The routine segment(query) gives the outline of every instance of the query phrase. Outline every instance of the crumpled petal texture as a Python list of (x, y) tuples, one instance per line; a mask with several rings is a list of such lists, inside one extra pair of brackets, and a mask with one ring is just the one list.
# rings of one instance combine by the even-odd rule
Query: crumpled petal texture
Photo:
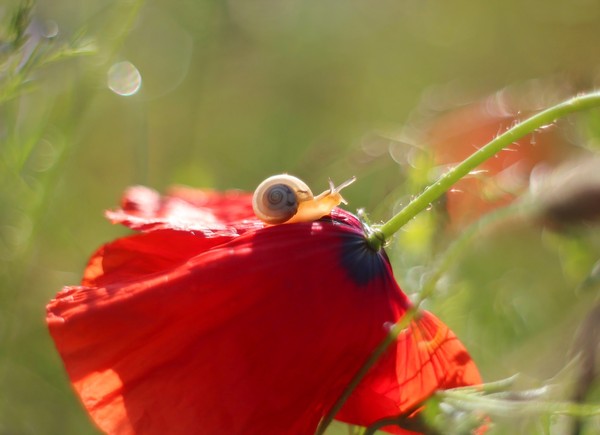
[[(331, 408), (342, 391), (387, 332), (387, 326), (403, 315), (411, 304), (395, 282), (386, 254), (368, 249), (359, 221), (352, 215), (336, 208), (330, 216), (315, 222), (266, 226), (253, 217), (249, 195), (240, 193), (221, 194), (180, 188), (164, 198), (149, 189), (138, 186), (127, 191), (120, 210), (108, 213), (109, 219), (143, 231), (102, 246), (88, 263), (81, 286), (64, 288), (48, 305), (47, 324), (73, 384), (96, 425), (110, 434), (313, 434), (320, 419)], [(433, 315), (424, 312), (402, 335), (362, 382), (336, 418), (365, 426), (379, 419), (410, 412), (437, 389), (480, 383), (479, 373), (457, 337)], [(398, 428), (387, 427), (392, 433), (412, 433)]]

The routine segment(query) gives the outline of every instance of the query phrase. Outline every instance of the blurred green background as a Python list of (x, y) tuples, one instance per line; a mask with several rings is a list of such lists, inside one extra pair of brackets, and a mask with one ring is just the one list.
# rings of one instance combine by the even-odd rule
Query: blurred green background
[[(326, 189), (328, 176), (338, 183), (356, 174), (359, 181), (344, 192), (350, 209), (365, 208), (375, 222), (386, 220), (397, 207), (432, 181), (437, 168), (418, 130), (438, 115), (504, 89), (513, 89), (526, 113), (572, 93), (593, 88), (600, 78), (600, 4), (592, 1), (425, 1), (421, 0), (329, 1), (268, 0), (190, 1), (38, 1), (31, 12), (31, 21), (14, 19), (22, 2), (6, 0), (0, 6), (0, 388), (0, 434), (96, 434), (72, 392), (44, 325), (44, 306), (63, 285), (77, 284), (88, 257), (99, 245), (127, 232), (105, 221), (102, 211), (117, 205), (122, 190), (131, 184), (145, 184), (162, 191), (171, 184), (251, 190), (268, 175), (287, 171), (304, 179), (317, 192)], [(597, 227), (587, 224), (561, 231), (548, 230), (526, 218), (509, 215), (477, 228), (452, 255), (427, 306), (449, 324), (470, 350), (487, 382), (522, 372), (524, 389), (558, 383), (560, 400), (569, 400), (570, 377), (561, 375), (572, 366), (573, 337), (595, 302), (594, 265), (600, 257), (600, 238)], [(449, 246), (465, 232), (447, 230), (439, 204), (411, 224), (388, 248), (398, 280), (408, 293), (419, 291), (436, 270)], [(571, 155), (596, 153), (600, 121), (595, 111), (559, 123), (556, 127)], [(522, 417), (500, 415), (495, 430), (548, 433), (565, 423), (543, 412)], [(599, 428), (591, 421), (587, 429), (590, 434)]]

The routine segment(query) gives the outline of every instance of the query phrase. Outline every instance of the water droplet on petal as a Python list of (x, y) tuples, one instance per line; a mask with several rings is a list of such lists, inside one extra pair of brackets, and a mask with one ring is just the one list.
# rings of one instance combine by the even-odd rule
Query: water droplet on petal
[(107, 74), (107, 84), (110, 89), (117, 94), (123, 96), (131, 96), (138, 92), (141, 87), (142, 82), (142, 78), (140, 73), (136, 67), (130, 62), (124, 61), (112, 65)]

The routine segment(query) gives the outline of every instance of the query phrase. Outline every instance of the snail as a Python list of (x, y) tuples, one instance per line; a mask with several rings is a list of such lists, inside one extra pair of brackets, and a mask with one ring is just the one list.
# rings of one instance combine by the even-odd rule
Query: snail
[(268, 224), (275, 224), (314, 221), (330, 213), (332, 209), (342, 203), (347, 204), (340, 193), (341, 190), (354, 182), (357, 177), (353, 177), (336, 187), (330, 179), (329, 181), (330, 189), (314, 197), (309, 187), (301, 180), (296, 177), (286, 174), (282, 174), (269, 177), (260, 184), (254, 192), (253, 201), (253, 208), (256, 215), (259, 219)]

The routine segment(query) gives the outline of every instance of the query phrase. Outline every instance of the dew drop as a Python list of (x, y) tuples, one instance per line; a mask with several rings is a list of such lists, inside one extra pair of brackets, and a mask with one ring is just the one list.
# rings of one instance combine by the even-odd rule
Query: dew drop
[(50, 20), (45, 23), (43, 28), (42, 31), (44, 37), (50, 39), (57, 37), (59, 32), (59, 27), (57, 23), (54, 21)]
[(28, 166), (35, 172), (44, 172), (50, 169), (54, 165), (56, 161), (58, 156), (58, 152), (51, 142), (44, 139), (37, 145), (35, 149), (31, 154), (28, 162)]
[(117, 94), (123, 96), (130, 96), (136, 94), (141, 87), (142, 81), (141, 75), (137, 68), (130, 62), (126, 61), (122, 61), (111, 66), (107, 75), (107, 84), (110, 89)]

